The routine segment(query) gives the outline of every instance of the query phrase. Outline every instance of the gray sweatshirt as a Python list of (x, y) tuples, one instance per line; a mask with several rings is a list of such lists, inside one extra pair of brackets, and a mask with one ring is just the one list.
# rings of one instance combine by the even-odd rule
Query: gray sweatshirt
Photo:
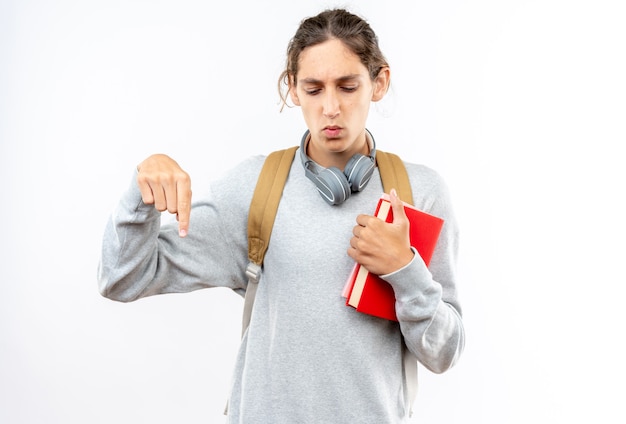
[[(363, 314), (346, 305), (341, 292), (354, 263), (346, 253), (358, 213), (372, 214), (383, 189), (377, 168), (367, 187), (338, 206), (327, 205), (306, 177), (301, 162), (294, 160), (278, 211), (257, 294), (250, 325), (242, 340), (233, 374), (229, 405), (229, 423), (261, 423), (284, 424), (307, 423), (393, 424), (407, 422), (409, 406), (403, 363), (403, 346), (407, 346), (423, 366), (436, 373), (444, 372), (455, 364), (464, 347), (464, 332), (457, 295), (455, 265), (458, 242), (458, 230), (445, 184), (436, 172), (424, 166), (407, 163), (415, 207), (445, 219), (445, 224), (428, 269), (418, 255), (405, 267), (382, 277), (395, 288), (398, 323)], [(208, 192), (194, 198), (188, 237), (179, 239), (176, 222), (161, 223), (161, 214), (150, 205), (143, 205), (135, 177), (108, 221), (104, 235), (98, 275), (100, 292), (107, 298), (124, 302), (158, 294), (190, 291), (213, 287), (227, 287), (244, 296), (247, 284), (247, 219), (249, 205), (265, 156), (255, 156), (244, 161), (219, 180), (212, 183)]]

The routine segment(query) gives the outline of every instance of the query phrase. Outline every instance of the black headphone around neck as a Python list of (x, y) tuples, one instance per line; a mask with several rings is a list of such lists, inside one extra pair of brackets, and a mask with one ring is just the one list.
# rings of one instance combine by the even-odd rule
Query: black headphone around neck
[[(339, 168), (335, 167), (324, 168), (309, 158), (306, 152), (307, 145), (310, 138), (310, 132), (307, 130), (302, 138), (300, 148), (300, 155), (305, 172), (306, 177), (313, 182), (323, 199), (330, 205), (337, 205), (342, 203), (349, 198), (352, 192), (358, 192), (363, 190), (369, 181), (376, 166), (375, 156), (376, 152), (374, 138), (370, 132), (366, 129), (366, 136), (369, 142), (371, 139), (371, 147), (369, 155), (355, 154), (347, 163), (343, 172)], [(322, 168), (319, 172), (316, 168)]]

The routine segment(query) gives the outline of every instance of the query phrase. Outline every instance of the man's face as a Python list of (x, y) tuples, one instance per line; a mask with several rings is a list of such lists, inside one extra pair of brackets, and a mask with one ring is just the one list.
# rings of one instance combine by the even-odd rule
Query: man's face
[(305, 122), (311, 133), (311, 140), (309, 144), (309, 156), (323, 165), (325, 156), (339, 153), (343, 156), (351, 157), (354, 153), (361, 152), (366, 143), (365, 134), (365, 125), (371, 102), (379, 100), (386, 93), (387, 81), (372, 81), (366, 68), (355, 54), (336, 38), (323, 43), (305, 48), (300, 55), (297, 80), (291, 84), (290, 93), (293, 102), (301, 107)]

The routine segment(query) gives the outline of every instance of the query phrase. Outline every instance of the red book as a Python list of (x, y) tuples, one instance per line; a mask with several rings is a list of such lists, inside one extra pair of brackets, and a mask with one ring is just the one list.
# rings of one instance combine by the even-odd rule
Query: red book
[[(387, 319), (397, 321), (395, 309), (395, 295), (392, 287), (380, 277), (369, 272), (360, 264), (356, 263), (343, 290), (343, 295), (346, 299), (346, 304), (355, 308), (360, 312)], [(417, 251), (428, 267), (444, 222), (441, 218), (422, 211), (409, 204), (404, 203), (405, 211), (410, 223), (410, 243)], [(393, 222), (393, 212), (388, 194), (383, 194), (378, 203), (374, 215), (387, 222)]]

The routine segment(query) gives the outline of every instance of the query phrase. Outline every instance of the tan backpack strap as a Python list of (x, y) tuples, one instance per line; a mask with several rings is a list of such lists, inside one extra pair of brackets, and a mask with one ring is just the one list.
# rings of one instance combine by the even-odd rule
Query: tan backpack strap
[(268, 155), (261, 170), (250, 205), (248, 221), (248, 255), (250, 261), (246, 270), (248, 281), (244, 303), (242, 330), (243, 335), (249, 324), (254, 300), (264, 257), (267, 250), (275, 218), (282, 193), (296, 151), (299, 146), (289, 148), (273, 152)]
[(376, 155), (376, 159), (382, 181), (384, 193), (388, 193), (393, 188), (395, 188), (400, 199), (409, 204), (413, 205), (413, 198), (408, 174), (403, 162), (400, 157), (394, 154), (377, 150)]
[(248, 221), (248, 231), (249, 259), (258, 265), (262, 264), (269, 242), (275, 217), (282, 193), (297, 147), (295, 146), (290, 148), (270, 153), (267, 157), (258, 179), (254, 194), (250, 205)]

